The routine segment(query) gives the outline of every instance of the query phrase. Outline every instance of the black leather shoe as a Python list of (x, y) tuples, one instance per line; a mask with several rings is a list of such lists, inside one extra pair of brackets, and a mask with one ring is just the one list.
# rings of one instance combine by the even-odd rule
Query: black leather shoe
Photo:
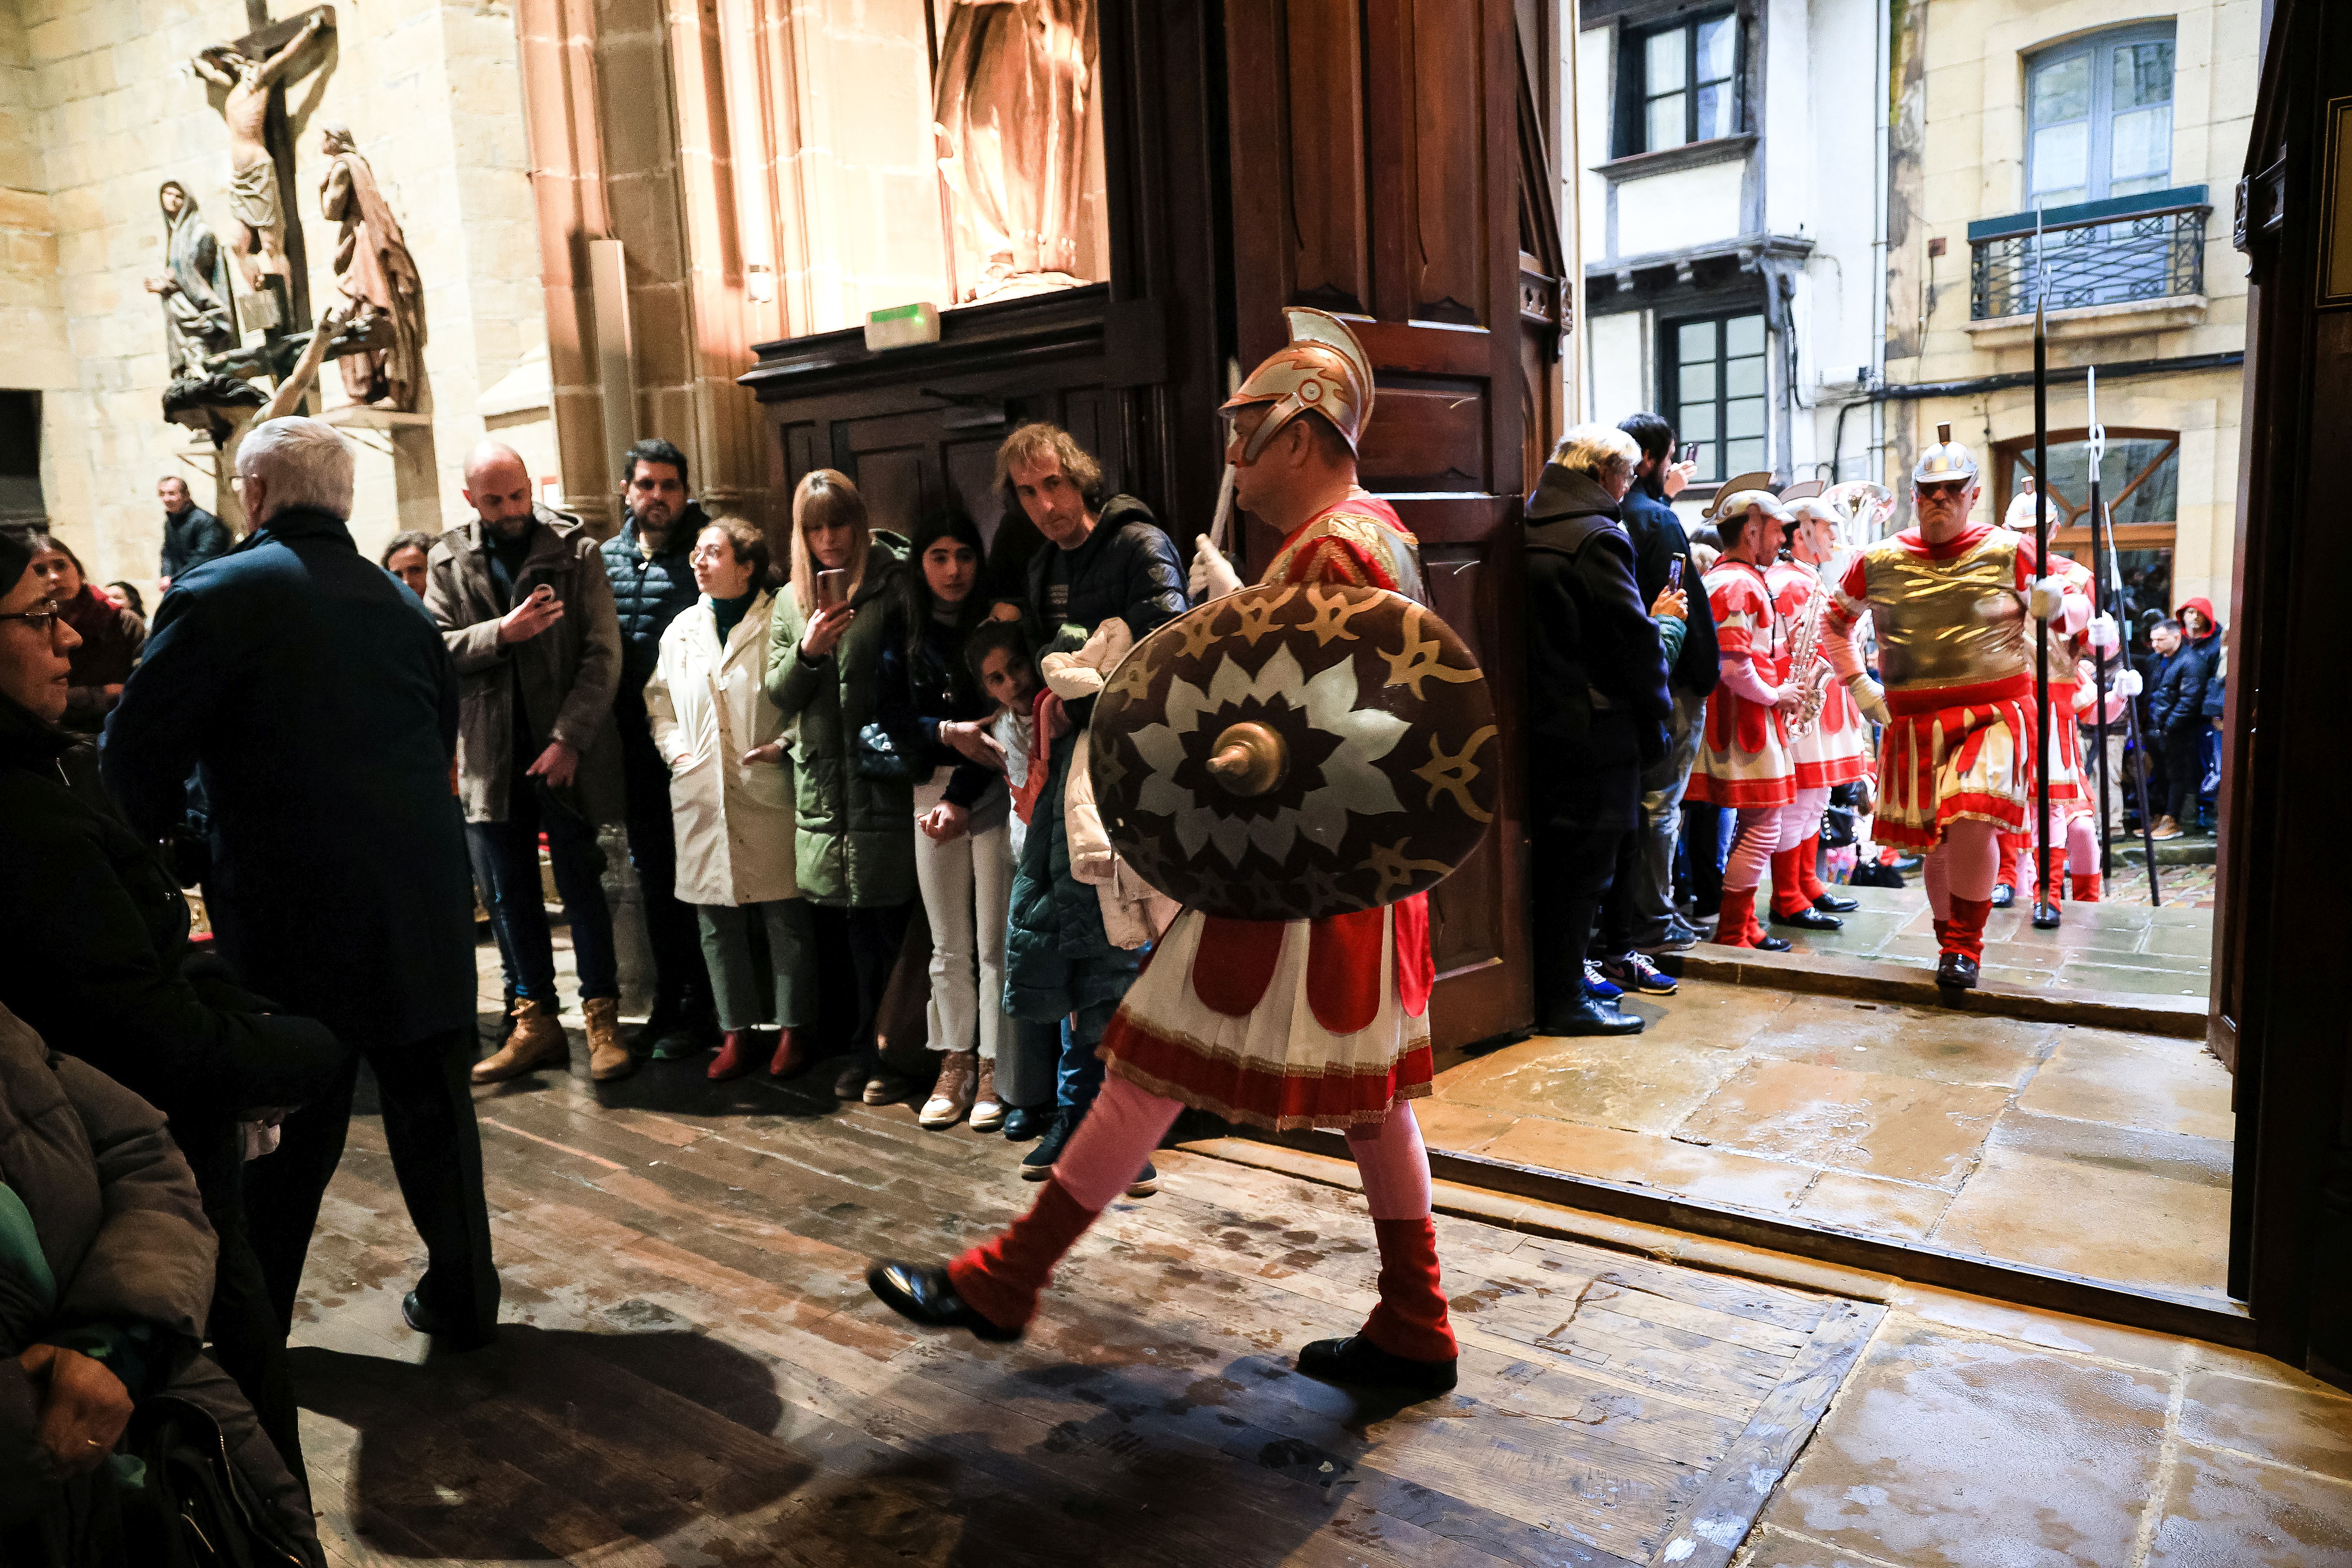
[(2062, 914), (2058, 905), (2054, 900), (2050, 902), (2037, 902), (2033, 907), (2031, 921), (2032, 927), (2041, 930), (2056, 930), (2062, 923)]
[(1997, 882), (1990, 900), (1991, 907), (2003, 909), (2011, 907), (2015, 903), (2016, 894), (2014, 887), (2005, 882)]
[(1044, 1181), (1050, 1175), (1074, 1129), (1073, 1118), (1057, 1110), (1035, 1147), (1025, 1155), (1021, 1163), (1021, 1174), (1025, 1181)]
[(1843, 930), (1843, 921), (1834, 916), (1810, 907), (1795, 913), (1784, 914), (1776, 910), (1770, 911), (1768, 918), (1770, 924), (1811, 931), (1828, 931)]
[(1054, 1108), (1051, 1104), (1035, 1107), (1008, 1107), (1002, 1127), (1002, 1135), (1010, 1142), (1025, 1142), (1041, 1135), (1052, 1120)]
[(412, 1289), (402, 1300), (402, 1317), (409, 1329), (434, 1339), (436, 1348), (463, 1352), (484, 1348), (495, 1342), (497, 1337), (495, 1326), (487, 1332), (472, 1329), (462, 1332), (446, 1325), (425, 1307), (417, 1290)]
[(1452, 1391), (1457, 1383), (1456, 1361), (1451, 1359), (1436, 1362), (1412, 1360), (1389, 1353), (1360, 1336), (1314, 1342), (1303, 1347), (1297, 1358), (1297, 1370), (1303, 1374), (1322, 1381), (1360, 1386), (1402, 1389), (1430, 1394)]
[(1792, 944), (1789, 940), (1766, 934), (1758, 937), (1753, 945), (1756, 950), (1772, 952), (1786, 952), (1790, 950)]
[(963, 1302), (953, 1289), (945, 1268), (884, 1259), (875, 1264), (866, 1275), (869, 1289), (885, 1304), (905, 1319), (929, 1328), (961, 1328), (983, 1340), (997, 1342), (1016, 1342), (1024, 1336), (1022, 1328), (1004, 1329)]
[(1574, 1005), (1554, 1004), (1539, 1009), (1534, 1026), (1538, 1034), (1566, 1037), (1629, 1035), (1642, 1031), (1645, 1021), (1638, 1016), (1625, 1014), (1612, 1002), (1606, 1002), (1586, 995)]
[(1853, 912), (1860, 907), (1859, 900), (1826, 892), (1811, 900), (1811, 906), (1814, 910), (1827, 913), (1839, 914)]
[(1936, 973), (1937, 984), (1940, 987), (1960, 990), (1973, 989), (1978, 985), (1980, 967), (1978, 961), (1961, 953), (1947, 952), (1940, 956)]

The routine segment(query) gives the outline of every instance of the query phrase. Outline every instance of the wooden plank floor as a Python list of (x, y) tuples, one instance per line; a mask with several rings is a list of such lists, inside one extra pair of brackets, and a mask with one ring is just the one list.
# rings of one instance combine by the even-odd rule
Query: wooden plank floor
[(567, 1076), (483, 1092), (478, 1103), (508, 1325), (494, 1350), (434, 1358), (399, 1322), (398, 1301), (421, 1264), (374, 1119), (362, 1116), (321, 1217), (295, 1335), (309, 1462), (331, 1555), (341, 1563), (846, 1564), (1608, 1564), (1725, 1563), (1843, 1376), (1881, 1309), (1442, 1217), (1438, 1225), (1465, 1360), (1455, 1394), (1403, 1409), (1296, 1376), (1290, 1356), (1305, 1340), (1351, 1331), (1375, 1300), (1370, 1228), (1356, 1194), (1190, 1153), (1163, 1153), (1160, 1194), (1114, 1206), (1072, 1257), (1026, 1342), (1005, 1347), (916, 1332), (871, 1301), (861, 1280), (869, 1255), (946, 1256), (1011, 1218), (1033, 1195), (1002, 1139), (919, 1131), (907, 1107), (832, 1109), (829, 1098), (757, 1079), (719, 1088), (681, 1062), (599, 1092)]

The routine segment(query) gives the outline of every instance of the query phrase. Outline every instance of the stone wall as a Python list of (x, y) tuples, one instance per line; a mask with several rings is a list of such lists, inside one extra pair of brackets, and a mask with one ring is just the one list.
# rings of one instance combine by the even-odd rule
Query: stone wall
[[(160, 307), (141, 283), (163, 265), (163, 234), (155, 191), (166, 177), (184, 182), (217, 231), (226, 224), (226, 136), (211, 90), (186, 64), (196, 50), (249, 31), (239, 0), (0, 0), (0, 322), (35, 353), (15, 354), (0, 380), (44, 391), (44, 488), (50, 517), (101, 576), (152, 577), (162, 522), (152, 487), (167, 472), (188, 478), (201, 504), (215, 504), (209, 441), (161, 419), (160, 395), (168, 377)], [(557, 473), (543, 374), (545, 339), (513, 20), (500, 3), (342, 0), (336, 31), (313, 47), (286, 91), (298, 156), (293, 189), (282, 194), (304, 226), (313, 309), (331, 301), (335, 227), (319, 215), (320, 129), (335, 121), (350, 126), (404, 226), (426, 291), (428, 422), (401, 429), (352, 428), (360, 467), (354, 531), (370, 550), (400, 526), (435, 529), (465, 517), (457, 471), (467, 451), (491, 426), (549, 479)], [(346, 400), (335, 366), (322, 378), (327, 414)]]

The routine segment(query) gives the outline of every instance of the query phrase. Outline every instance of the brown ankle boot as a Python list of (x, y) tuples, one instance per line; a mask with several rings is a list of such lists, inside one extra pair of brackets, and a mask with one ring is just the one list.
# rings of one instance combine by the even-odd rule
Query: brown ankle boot
[(513, 1031), (494, 1055), (475, 1064), (471, 1071), (472, 1081), (478, 1084), (500, 1082), (544, 1066), (569, 1067), (570, 1047), (552, 1002), (541, 999), (518, 999), (512, 1009)]
[(583, 1004), (591, 1050), (590, 1066), (592, 1080), (602, 1083), (625, 1078), (635, 1071), (637, 1064), (618, 1033), (617, 998), (603, 997), (588, 999)]
[(994, 1079), (994, 1058), (982, 1058), (979, 1062), (977, 1081), (968, 1121), (974, 1132), (993, 1132), (1001, 1128), (1007, 1110), (998, 1098)]
[(961, 1121), (971, 1106), (977, 1066), (976, 1051), (966, 1050), (944, 1053), (937, 1084), (931, 1095), (919, 1113), (919, 1125), (934, 1131), (950, 1126)]

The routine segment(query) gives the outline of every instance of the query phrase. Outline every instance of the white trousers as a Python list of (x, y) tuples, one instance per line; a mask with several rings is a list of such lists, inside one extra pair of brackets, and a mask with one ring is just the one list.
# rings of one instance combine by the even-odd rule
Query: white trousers
[[(1008, 820), (991, 830), (941, 844), (915, 828), (916, 871), (932, 939), (927, 1023), (929, 1049), (944, 1052), (973, 1049), (975, 1043), (982, 1058), (993, 1060), (1011, 1028), (1003, 1009), (1006, 938), (1013, 873)], [(913, 790), (915, 816), (918, 819), (942, 801), (949, 770), (940, 770), (934, 783), (917, 784)]]

